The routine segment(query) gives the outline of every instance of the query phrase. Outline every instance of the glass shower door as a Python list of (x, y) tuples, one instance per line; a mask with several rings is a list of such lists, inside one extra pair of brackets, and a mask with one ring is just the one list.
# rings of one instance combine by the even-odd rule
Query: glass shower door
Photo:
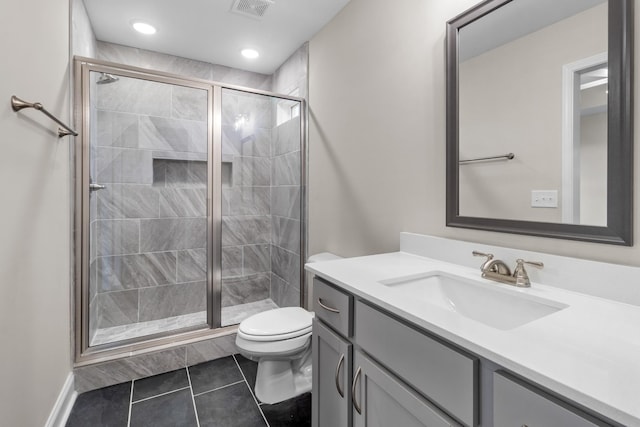
[(221, 326), (237, 324), (250, 315), (273, 308), (301, 305), (301, 208), (302, 158), (300, 101), (280, 98), (276, 96), (251, 93), (245, 91), (223, 88), (221, 95), (222, 205)]
[(88, 197), (89, 242), (87, 302), (88, 308), (88, 347), (208, 327), (212, 262), (210, 229), (211, 223), (207, 205), (211, 190), (211, 119), (212, 89), (208, 86), (169, 78), (140, 76), (103, 67), (105, 71), (89, 71), (89, 145), (84, 155), (89, 177), (83, 197)]

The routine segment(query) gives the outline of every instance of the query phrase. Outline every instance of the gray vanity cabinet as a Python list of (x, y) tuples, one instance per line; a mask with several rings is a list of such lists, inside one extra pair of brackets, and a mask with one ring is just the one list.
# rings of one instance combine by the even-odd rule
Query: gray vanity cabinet
[(601, 427), (609, 425), (584, 413), (564, 402), (538, 391), (534, 387), (503, 372), (499, 371), (493, 373), (493, 383), (494, 393), (493, 397), (494, 409), (494, 427), (501, 427), (526, 426), (530, 427), (543, 426), (584, 427)]
[(392, 426), (413, 427), (447, 427), (459, 426), (426, 400), (414, 392), (358, 350), (355, 350), (354, 365), (355, 370), (353, 392), (353, 427), (388, 427)]
[(312, 427), (421, 427), (459, 426), (474, 427), (482, 426), (503, 427), (605, 427), (620, 426), (615, 423), (609, 424), (556, 396), (551, 395), (505, 371), (502, 367), (488, 360), (480, 358), (392, 314), (321, 279), (314, 278), (314, 286), (313, 369)]
[(313, 376), (312, 413), (313, 427), (349, 427), (351, 423), (351, 394), (350, 390), (352, 374), (352, 344), (341, 337), (316, 319), (313, 324), (312, 346), (313, 350)]
[[(365, 427), (460, 426), (432, 401), (461, 420), (470, 419), (468, 426), (475, 426), (475, 393), (476, 361), (389, 317), (385, 313), (365, 304), (322, 279), (314, 278), (314, 307), (315, 315), (312, 340), (313, 356), (312, 426), (317, 427)], [(396, 349), (412, 355), (397, 355)], [(391, 352), (389, 346), (395, 347)]]
[(383, 366), (444, 410), (453, 417), (459, 420), (468, 426), (476, 426), (478, 422), (478, 412), (477, 397), (478, 359), (448, 345), (361, 301), (356, 301), (355, 306), (354, 334), (357, 345)]

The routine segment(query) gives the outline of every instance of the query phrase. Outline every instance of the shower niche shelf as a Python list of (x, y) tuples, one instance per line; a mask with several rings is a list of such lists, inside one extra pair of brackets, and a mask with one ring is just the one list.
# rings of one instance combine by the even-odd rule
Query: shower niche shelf
[[(154, 153), (152, 157), (153, 167), (153, 186), (159, 186), (178, 187), (191, 186), (206, 186), (207, 182), (207, 163), (206, 154), (196, 153), (178, 153), (168, 152)], [(221, 163), (222, 187), (232, 187), (233, 165), (233, 161), (225, 157)]]

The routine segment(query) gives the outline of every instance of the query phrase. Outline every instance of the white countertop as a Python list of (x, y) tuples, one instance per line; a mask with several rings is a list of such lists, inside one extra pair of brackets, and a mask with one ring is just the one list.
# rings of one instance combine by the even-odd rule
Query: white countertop
[[(307, 270), (413, 323), (510, 370), (577, 403), (627, 426), (640, 426), (640, 307), (532, 282), (532, 288), (522, 289), (482, 279), (478, 268), (472, 268), (402, 252), (306, 264)], [(402, 296), (378, 281), (416, 274), (427, 273), (434, 270), (443, 271), (480, 281), (513, 292), (520, 292), (569, 305), (565, 309), (510, 330), (499, 330), (449, 311)]]

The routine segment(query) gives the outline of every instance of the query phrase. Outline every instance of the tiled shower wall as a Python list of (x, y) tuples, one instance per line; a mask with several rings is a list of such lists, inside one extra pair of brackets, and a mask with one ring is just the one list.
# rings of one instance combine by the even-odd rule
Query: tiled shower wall
[(222, 284), (222, 307), (258, 301), (270, 298), (279, 306), (298, 306), (300, 302), (300, 124), (299, 116), (276, 127), (276, 110), (280, 101), (276, 98), (224, 89), (222, 100), (222, 142), (223, 160), (231, 172), (228, 179), (223, 179)]
[[(272, 197), (271, 210), (273, 227), (272, 232), (272, 246), (271, 259), (272, 265), (271, 298), (280, 306), (296, 306), (300, 304), (300, 271), (301, 193), (302, 180), (300, 173), (300, 163), (303, 157), (300, 130), (300, 117), (296, 117), (273, 128), (272, 135)], [(277, 93), (289, 94), (297, 92), (297, 96), (307, 99), (308, 93), (308, 43), (305, 43), (297, 50), (274, 72), (272, 90)], [(284, 102), (284, 107), (290, 108), (293, 104)]]
[(97, 45), (98, 59), (109, 61), (121, 64), (176, 74), (181, 76), (198, 78), (256, 89), (272, 90), (272, 76), (241, 70), (220, 65), (203, 62), (146, 50), (98, 41)]
[(95, 86), (97, 93), (94, 153), (91, 175), (94, 183), (106, 185), (105, 189), (94, 192), (91, 196), (96, 215), (91, 228), (93, 246), (91, 255), (93, 304), (90, 311), (94, 312), (92, 330), (198, 312), (206, 310), (206, 273), (207, 91), (122, 77), (116, 83)]
[[(228, 306), (272, 298), (279, 306), (299, 305), (300, 197), (300, 162), (299, 118), (275, 127), (277, 101), (269, 97), (228, 90), (223, 97), (223, 288), (222, 305)], [(143, 132), (142, 152), (154, 148), (156, 158), (151, 169), (136, 164), (150, 154), (127, 152), (126, 156), (118, 156), (116, 162), (123, 168), (126, 163), (135, 171), (132, 178), (141, 182), (121, 184), (120, 194), (122, 212), (107, 208), (108, 203), (102, 201), (98, 213), (114, 216), (112, 224), (134, 234), (182, 229), (181, 234), (195, 238), (197, 233), (190, 231), (202, 227), (203, 216), (192, 217), (189, 221), (165, 218), (160, 203), (166, 204), (166, 196), (158, 192), (161, 187), (160, 179), (152, 180), (151, 189), (143, 189), (150, 178), (168, 168), (171, 175), (207, 173), (200, 162), (191, 164), (185, 160), (205, 160), (206, 147), (187, 147), (190, 143), (177, 141), (180, 133), (194, 137), (193, 123), (158, 124), (158, 118), (183, 119), (155, 111), (117, 111), (112, 113), (101, 112), (101, 120), (109, 130), (107, 136), (102, 129), (99, 144), (102, 150), (119, 145), (128, 150), (136, 148), (135, 135)], [(93, 324), (105, 327), (162, 317), (182, 312), (180, 306), (190, 312), (199, 308), (195, 295), (203, 295), (205, 244), (201, 242), (192, 247), (173, 252), (167, 248), (152, 252), (138, 252), (107, 255), (121, 264), (114, 267), (103, 260), (98, 261), (98, 250), (92, 257), (92, 275), (107, 274), (107, 279), (97, 281), (91, 313), (100, 314)], [(98, 41), (98, 57), (105, 60), (260, 89), (270, 89), (273, 77)], [(273, 74), (280, 88), (301, 86), (301, 95), (306, 95), (306, 44)], [(204, 209), (205, 187), (197, 182), (168, 183), (163, 191), (201, 196), (199, 209)], [(152, 206), (139, 206), (140, 212), (131, 212), (136, 201), (158, 195), (158, 218), (145, 217)], [(164, 299), (157, 314), (152, 315), (144, 309), (152, 296)], [(148, 142), (152, 139), (171, 138), (174, 146), (151, 147)], [(124, 108), (127, 99), (138, 99), (137, 93), (127, 92), (115, 108)], [(249, 126), (237, 126), (238, 115), (249, 117)], [(123, 81), (111, 85), (101, 86), (100, 90), (115, 90)], [(167, 277), (167, 272), (174, 264), (177, 272), (175, 279)], [(185, 275), (187, 262), (199, 272)], [(123, 219), (142, 221), (138, 229)], [(179, 284), (188, 284), (174, 294), (169, 290)], [(130, 122), (133, 114), (138, 114), (138, 128)], [(157, 108), (162, 101), (158, 98), (148, 105)], [(109, 193), (104, 190), (96, 199), (106, 199)], [(163, 295), (151, 287), (166, 289)], [(176, 158), (162, 162), (162, 156)], [(102, 162), (111, 160), (102, 153)], [(171, 150), (180, 151), (181, 155), (171, 154)], [(96, 234), (105, 230), (94, 228)], [(146, 135), (155, 131), (153, 138)], [(138, 245), (138, 251), (147, 249)], [(157, 224), (152, 231), (150, 224)]]
[(222, 307), (260, 301), (269, 298), (271, 265), (270, 256), (271, 220), (270, 216), (271, 194), (270, 190), (271, 180), (271, 133), (273, 113), (271, 97), (224, 89), (222, 96), (222, 138), (223, 170), (222, 213)]
[(301, 150), (300, 117), (298, 116), (277, 126), (272, 130), (271, 179), (271, 216), (272, 220), (271, 247), (271, 262), (272, 266), (271, 283), (271, 298), (279, 307), (300, 305), (300, 241), (301, 224), (300, 220), (301, 186), (300, 166), (301, 156)]

